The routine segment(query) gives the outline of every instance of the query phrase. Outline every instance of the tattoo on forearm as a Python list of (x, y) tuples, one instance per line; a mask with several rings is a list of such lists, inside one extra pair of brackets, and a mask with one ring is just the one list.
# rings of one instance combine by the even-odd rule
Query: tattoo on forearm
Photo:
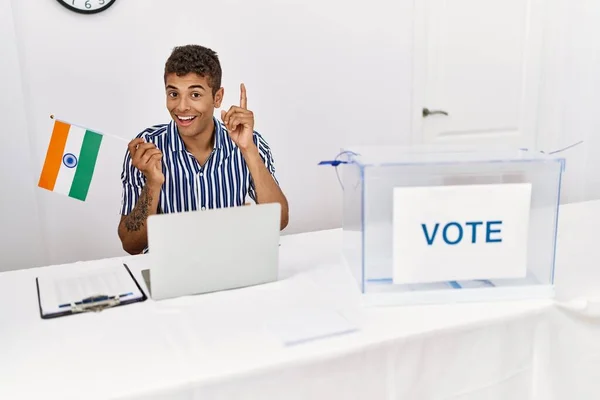
[(136, 205), (125, 221), (125, 226), (129, 232), (135, 231), (139, 231), (143, 227), (148, 216), (148, 212), (152, 201), (152, 196), (148, 191), (145, 186)]

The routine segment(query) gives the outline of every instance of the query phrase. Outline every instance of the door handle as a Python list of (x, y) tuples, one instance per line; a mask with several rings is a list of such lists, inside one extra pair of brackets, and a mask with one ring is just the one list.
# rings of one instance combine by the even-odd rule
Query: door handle
[(441, 114), (448, 116), (448, 114), (446, 111), (440, 110), (430, 110), (427, 108), (423, 108), (422, 113), (423, 117), (426, 117), (430, 115)]

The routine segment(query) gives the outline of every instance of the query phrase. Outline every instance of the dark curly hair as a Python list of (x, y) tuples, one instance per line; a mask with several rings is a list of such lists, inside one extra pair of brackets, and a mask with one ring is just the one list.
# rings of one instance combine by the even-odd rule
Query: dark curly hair
[(208, 82), (212, 89), (213, 97), (221, 85), (222, 72), (217, 53), (210, 49), (199, 45), (186, 45), (175, 47), (165, 64), (164, 77), (166, 83), (167, 74), (174, 73), (181, 76), (191, 73), (195, 73), (202, 77), (206, 77)]

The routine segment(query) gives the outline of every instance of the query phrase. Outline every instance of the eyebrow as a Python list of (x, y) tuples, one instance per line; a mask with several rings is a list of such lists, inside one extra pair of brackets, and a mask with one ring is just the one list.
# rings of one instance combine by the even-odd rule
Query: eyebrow
[[(199, 89), (206, 90), (202, 85), (196, 84), (197, 85), (192, 85), (187, 88), (189, 89)], [(173, 89), (178, 90), (178, 88), (172, 85), (167, 85), (166, 88), (169, 89)]]

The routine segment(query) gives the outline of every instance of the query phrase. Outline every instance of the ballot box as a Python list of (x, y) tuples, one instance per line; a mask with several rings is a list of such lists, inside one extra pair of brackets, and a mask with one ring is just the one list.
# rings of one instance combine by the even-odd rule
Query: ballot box
[(553, 297), (554, 292), (554, 274), (556, 239), (561, 183), (565, 162), (563, 158), (525, 149), (435, 146), (400, 147), (388, 146), (345, 147), (337, 159), (337, 171), (343, 191), (343, 258), (352, 273), (367, 304), (388, 305)]

